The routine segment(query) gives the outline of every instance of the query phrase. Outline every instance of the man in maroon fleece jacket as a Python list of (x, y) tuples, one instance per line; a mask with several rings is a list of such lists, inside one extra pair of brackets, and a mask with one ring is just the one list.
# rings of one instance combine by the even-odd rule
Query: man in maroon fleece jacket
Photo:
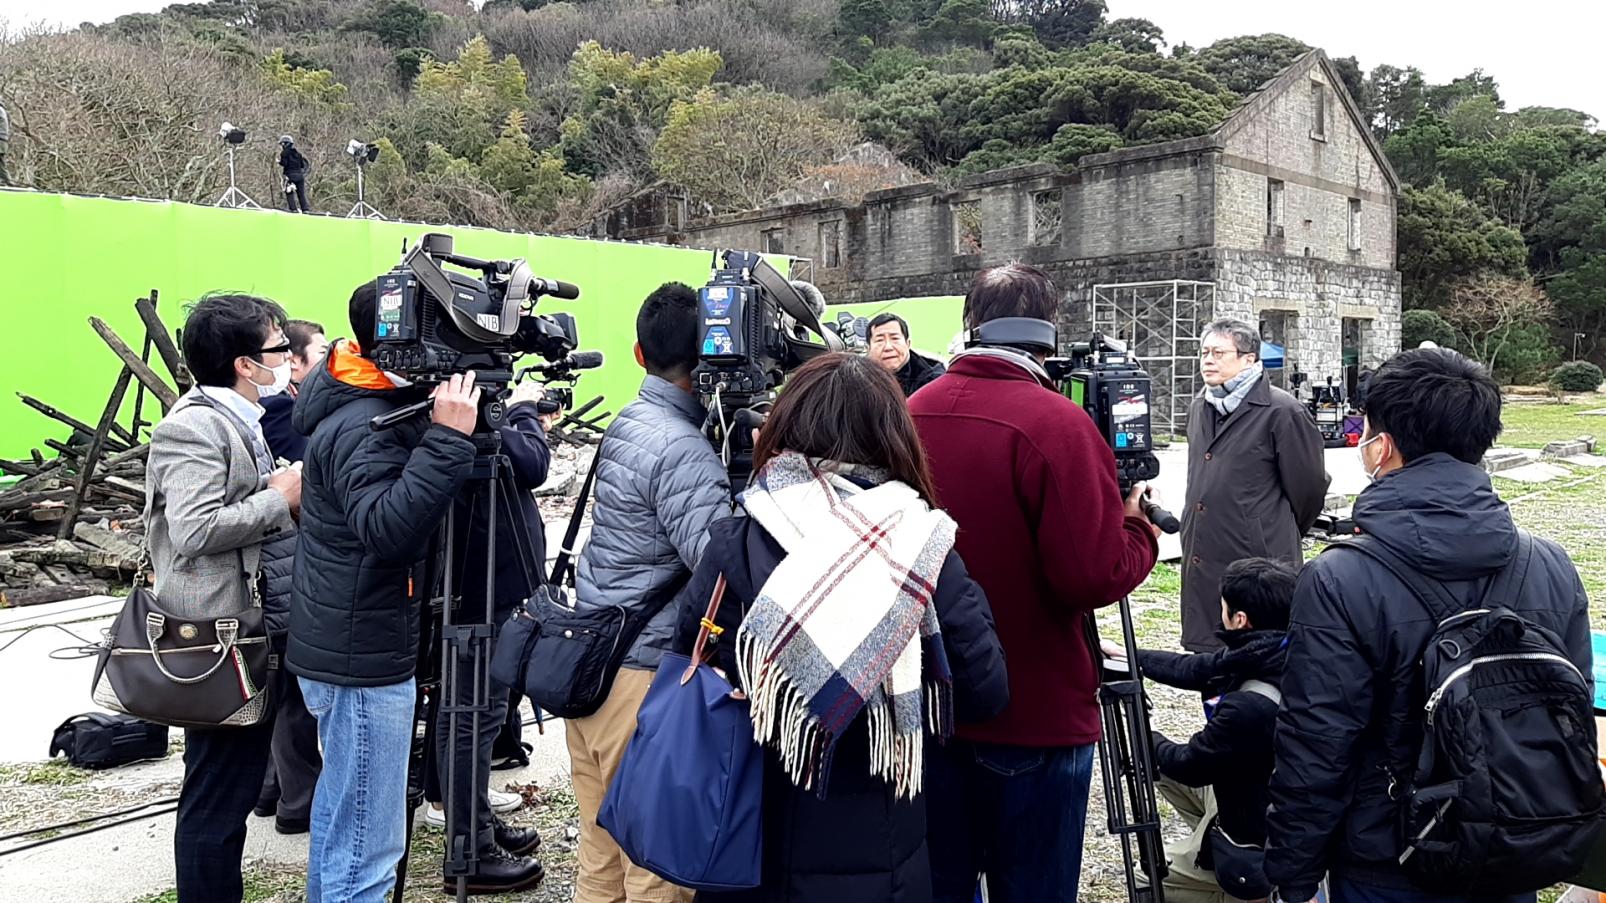
[(1007, 664), (1011, 701), (1002, 714), (988, 722), (960, 725), (955, 740), (927, 753), (928, 838), (936, 903), (965, 903), (973, 899), (978, 875), (985, 872), (992, 903), (1071, 903), (1076, 897), (1094, 746), (1100, 732), (1096, 674), (1083, 626), (1086, 613), (1117, 601), (1141, 583), (1156, 562), (1158, 532), (1140, 514), (1141, 485), (1122, 503), (1112, 452), (1085, 411), (1055, 390), (1041, 364), (1054, 345), (1058, 293), (1047, 275), (1033, 266), (1010, 264), (978, 273), (963, 305), (968, 349), (951, 360), (948, 373), (913, 395), (911, 409), (930, 460), (941, 504), (958, 523), (957, 551), (990, 600)]

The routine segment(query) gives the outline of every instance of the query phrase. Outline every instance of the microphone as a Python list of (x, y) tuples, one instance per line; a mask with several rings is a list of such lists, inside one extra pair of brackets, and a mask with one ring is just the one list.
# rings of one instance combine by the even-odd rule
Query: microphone
[(565, 300), (574, 300), (580, 296), (580, 288), (576, 285), (556, 280), (537, 277), (531, 279), (531, 288), (532, 294), (539, 294)]
[(601, 351), (579, 351), (571, 353), (561, 360), (522, 369), (517, 378), (521, 380), (528, 374), (561, 378), (572, 371), (597, 368), (603, 365), (605, 357)]
[(1145, 516), (1149, 521), (1157, 526), (1165, 533), (1174, 534), (1180, 531), (1180, 523), (1174, 515), (1151, 500), (1146, 494), (1141, 503), (1142, 509)]

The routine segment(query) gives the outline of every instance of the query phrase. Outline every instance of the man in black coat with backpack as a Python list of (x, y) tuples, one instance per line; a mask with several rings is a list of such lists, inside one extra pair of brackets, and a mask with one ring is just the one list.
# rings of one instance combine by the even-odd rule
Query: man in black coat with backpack
[(1354, 505), (1357, 540), (1338, 544), (1304, 567), (1296, 590), (1276, 735), (1265, 867), (1276, 901), (1312, 901), (1325, 874), (1332, 903), (1416, 903), (1461, 900), (1532, 902), (1536, 891), (1573, 875), (1598, 827), (1602, 790), (1591, 711), (1591, 651), (1587, 599), (1577, 572), (1560, 546), (1519, 530), (1479, 463), (1500, 432), (1500, 390), (1483, 367), (1451, 351), (1416, 348), (1380, 366), (1367, 389), (1361, 459), (1372, 482)]

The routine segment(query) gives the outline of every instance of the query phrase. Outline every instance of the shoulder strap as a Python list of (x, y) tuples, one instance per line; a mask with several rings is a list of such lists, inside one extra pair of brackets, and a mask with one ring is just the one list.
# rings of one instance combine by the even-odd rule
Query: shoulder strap
[(1533, 552), (1533, 536), (1527, 531), (1518, 527), (1517, 547), (1512, 559), (1489, 583), (1482, 596), (1482, 607), (1488, 607), (1487, 603), (1492, 600), (1500, 604), (1513, 596), (1513, 590), (1520, 590), (1525, 580)]
[(1280, 705), (1282, 698), (1279, 688), (1265, 681), (1257, 679), (1250, 679), (1239, 686), (1238, 690), (1258, 694), (1270, 700), (1276, 705)]
[(711, 634), (716, 636), (724, 630), (716, 625), (716, 617), (727, 587), (727, 579), (722, 571), (718, 576), (704, 616), (701, 621), (690, 662), (680, 680), (680, 685), (688, 683), (699, 667), (708, 660), (705, 648)]
[(602, 463), (601, 452), (603, 445), (600, 441), (584, 481), (562, 543), (559, 554), (554, 564), (550, 582), (555, 585), (562, 585), (569, 576), (576, 541), (595, 479)]

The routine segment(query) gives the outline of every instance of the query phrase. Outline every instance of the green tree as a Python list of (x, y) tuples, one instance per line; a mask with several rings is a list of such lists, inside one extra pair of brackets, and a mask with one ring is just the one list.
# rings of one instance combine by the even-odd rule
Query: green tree
[(1109, 21), (1100, 26), (1091, 36), (1091, 42), (1107, 44), (1132, 53), (1158, 53), (1165, 43), (1163, 30), (1150, 20), (1139, 18), (1122, 18)]
[(1418, 186), (1431, 185), (1439, 179), (1441, 155), (1457, 143), (1447, 124), (1437, 116), (1424, 112), (1416, 117), (1410, 126), (1391, 135), (1384, 143), (1386, 155), (1397, 174), (1405, 183)]
[(510, 112), (524, 110), (529, 104), (526, 76), (517, 59), (510, 54), (495, 62), (485, 37), (477, 36), (465, 44), (455, 61), (424, 59), (414, 84), (414, 102), (411, 108), (412, 118), (406, 133), (399, 136), (414, 146), (434, 142), (459, 158), (475, 160), (496, 140)]
[(1457, 192), (1438, 185), (1419, 190), (1408, 186), (1401, 193), (1397, 225), (1398, 245), (1398, 266), (1402, 274), (1404, 304), (1408, 308), (1439, 308), (1448, 303), (1453, 287), (1461, 280), (1486, 274), (1496, 274), (1518, 279), (1525, 278), (1527, 251), (1520, 233), (1491, 219), (1476, 205)]
[(978, 46), (984, 46), (992, 37), (996, 29), (996, 24), (991, 17), (987, 0), (945, 0), (936, 16), (923, 30), (924, 39), (936, 43), (951, 43)]
[(1229, 90), (1241, 95), (1252, 93), (1289, 66), (1296, 58), (1312, 49), (1309, 45), (1278, 33), (1237, 37), (1218, 41), (1197, 52), (1195, 59)]
[(656, 56), (639, 59), (633, 54), (605, 49), (595, 41), (587, 41), (576, 50), (569, 63), (569, 88), (575, 98), (572, 111), (561, 124), (563, 154), (572, 170), (595, 178), (610, 172), (625, 174), (642, 183), (652, 177), (652, 147), (675, 102), (689, 99), (708, 86), (723, 63), (719, 54), (711, 50), (667, 51)]
[(1546, 285), (1569, 331), (1584, 333), (1588, 352), (1597, 351), (1606, 332), (1606, 157), (1577, 168), (1557, 180), (1552, 189), (1553, 209), (1534, 232), (1541, 246), (1547, 248), (1560, 265), (1560, 270)]
[(1108, 8), (1103, 0), (991, 0), (992, 18), (1005, 25), (1028, 25), (1045, 46), (1052, 48), (1078, 47), (1086, 45), (1103, 22)]
[(724, 97), (706, 88), (690, 99), (674, 101), (653, 150), (653, 162), (660, 176), (682, 186), (700, 200), (720, 209), (753, 209), (761, 206), (777, 193), (797, 181), (809, 167), (829, 163), (857, 140), (857, 131), (852, 125), (824, 115), (814, 105), (760, 88), (741, 88)]
[(1066, 124), (1057, 129), (1049, 145), (1041, 154), (1041, 160), (1067, 167), (1074, 166), (1085, 155), (1108, 152), (1124, 145), (1121, 135), (1108, 127), (1082, 124)]
[(378, 0), (352, 18), (345, 26), (350, 30), (371, 32), (386, 46), (396, 50), (424, 45), (429, 34), (435, 26), (438, 17), (413, 0)]
[(1402, 69), (1391, 65), (1378, 65), (1367, 77), (1364, 90), (1365, 108), (1370, 118), (1370, 124), (1379, 140), (1384, 140), (1413, 123), (1421, 112), (1427, 108), (1427, 84), (1423, 73), (1414, 67)]
[(843, 0), (838, 16), (839, 26), (843, 34), (850, 36), (863, 36), (878, 40), (886, 33), (893, 23), (893, 13), (886, 0)]
[(1458, 340), (1456, 330), (1435, 311), (1423, 309), (1405, 310), (1402, 317), (1401, 334), (1401, 344), (1404, 349), (1418, 348), (1423, 342), (1430, 341), (1443, 348), (1454, 349)]
[(284, 51), (279, 49), (270, 54), (261, 64), (266, 79), (277, 88), (318, 104), (334, 107), (342, 106), (348, 91), (346, 86), (336, 81), (332, 71), (325, 69), (313, 70), (294, 67), (287, 62)]

